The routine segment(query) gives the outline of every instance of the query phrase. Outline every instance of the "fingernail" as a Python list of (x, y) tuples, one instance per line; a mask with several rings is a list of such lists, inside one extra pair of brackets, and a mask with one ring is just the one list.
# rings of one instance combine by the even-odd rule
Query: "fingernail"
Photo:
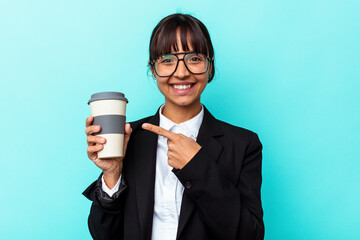
[(103, 145), (98, 145), (99, 150), (102, 146)]
[(103, 143), (106, 141), (104, 140), (106, 139), (102, 138), (99, 140)]
[(97, 125), (96, 130), (99, 130), (101, 128), (98, 126)]
[(146, 128), (148, 126), (145, 122), (142, 126), (144, 128)]

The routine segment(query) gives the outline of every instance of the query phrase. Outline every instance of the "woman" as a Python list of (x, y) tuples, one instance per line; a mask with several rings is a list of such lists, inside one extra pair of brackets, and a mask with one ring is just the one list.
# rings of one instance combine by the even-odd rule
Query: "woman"
[(202, 22), (190, 15), (174, 14), (163, 18), (153, 31), (150, 42), (150, 53), (149, 66), (159, 89), (165, 98), (165, 104), (161, 106), (155, 115), (130, 123), (126, 123), (124, 147), (126, 151), (126, 157), (102, 160), (97, 157), (97, 152), (101, 150), (106, 140), (90, 134), (100, 131), (100, 126), (91, 125), (94, 117), (90, 116), (86, 121), (86, 130), (88, 146), (88, 156), (103, 172), (98, 179), (84, 191), (84, 195), (93, 201), (88, 221), (90, 231), (93, 239), (167, 239), (207, 239), (263, 239), (264, 235), (263, 213), (260, 194), (261, 182), (262, 145), (256, 133), (215, 119), (200, 101), (201, 94), (214, 75), (214, 52), (208, 31)]

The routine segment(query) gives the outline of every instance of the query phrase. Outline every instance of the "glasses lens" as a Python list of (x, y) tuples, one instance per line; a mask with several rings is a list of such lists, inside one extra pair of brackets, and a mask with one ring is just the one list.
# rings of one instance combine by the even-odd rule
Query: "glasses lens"
[(186, 54), (184, 61), (186, 62), (186, 65), (191, 72), (195, 74), (198, 74), (206, 72), (208, 67), (208, 60), (204, 54), (198, 53), (188, 53), (190, 54)]
[(163, 55), (158, 58), (155, 62), (155, 69), (158, 75), (163, 76), (168, 76), (172, 74), (175, 70), (177, 63), (177, 58), (175, 55), (171, 55), (170, 54), (166, 55)]

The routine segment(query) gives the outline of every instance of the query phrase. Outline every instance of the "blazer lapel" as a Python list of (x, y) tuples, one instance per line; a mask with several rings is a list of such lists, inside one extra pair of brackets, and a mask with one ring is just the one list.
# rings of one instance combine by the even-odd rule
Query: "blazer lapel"
[[(204, 114), (203, 121), (200, 127), (197, 139), (197, 142), (202, 146), (206, 145), (208, 149), (210, 149), (216, 156), (220, 156), (223, 146), (214, 138), (223, 135), (223, 133), (217, 121), (211, 114), (204, 106)], [(180, 213), (178, 229), (177, 234), (177, 240), (190, 218), (194, 210), (195, 206), (194, 202), (186, 195), (188, 194), (183, 194), (182, 203)]]
[[(158, 135), (149, 131), (143, 130), (145, 129), (140, 129), (139, 135), (136, 136), (135, 149), (137, 149), (134, 154), (135, 174), (136, 191), (137, 197), (136, 197), (138, 209), (140, 223), (143, 239), (151, 239), (152, 223), (153, 218), (154, 202), (154, 191), (155, 177), (156, 155), (157, 147)], [(158, 112), (147, 122), (155, 125), (159, 125), (159, 109)]]

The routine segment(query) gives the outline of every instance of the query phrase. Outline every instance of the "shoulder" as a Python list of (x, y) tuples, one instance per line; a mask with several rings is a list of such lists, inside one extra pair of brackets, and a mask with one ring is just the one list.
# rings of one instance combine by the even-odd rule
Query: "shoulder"
[(253, 145), (253, 144), (262, 146), (259, 137), (257, 133), (249, 129), (244, 128), (239, 126), (236, 126), (226, 122), (216, 119), (224, 135), (224, 137), (231, 141), (233, 141), (241, 143), (245, 145)]
[(256, 145), (261, 145), (261, 143), (259, 139), (258, 134), (251, 130), (238, 126), (233, 125), (224, 121), (218, 119), (210, 113), (210, 112), (204, 105), (205, 112), (204, 116), (204, 120), (206, 120), (207, 124), (207, 130), (214, 131), (210, 129), (217, 128), (219, 128), (220, 132), (216, 131), (218, 133), (223, 136), (223, 140), (232, 145), (243, 146)]
[(249, 129), (244, 128), (239, 126), (236, 126), (221, 120), (217, 119), (216, 120), (221, 127), (222, 130), (226, 133), (233, 133), (236, 135), (246, 136), (250, 136), (257, 133)]

